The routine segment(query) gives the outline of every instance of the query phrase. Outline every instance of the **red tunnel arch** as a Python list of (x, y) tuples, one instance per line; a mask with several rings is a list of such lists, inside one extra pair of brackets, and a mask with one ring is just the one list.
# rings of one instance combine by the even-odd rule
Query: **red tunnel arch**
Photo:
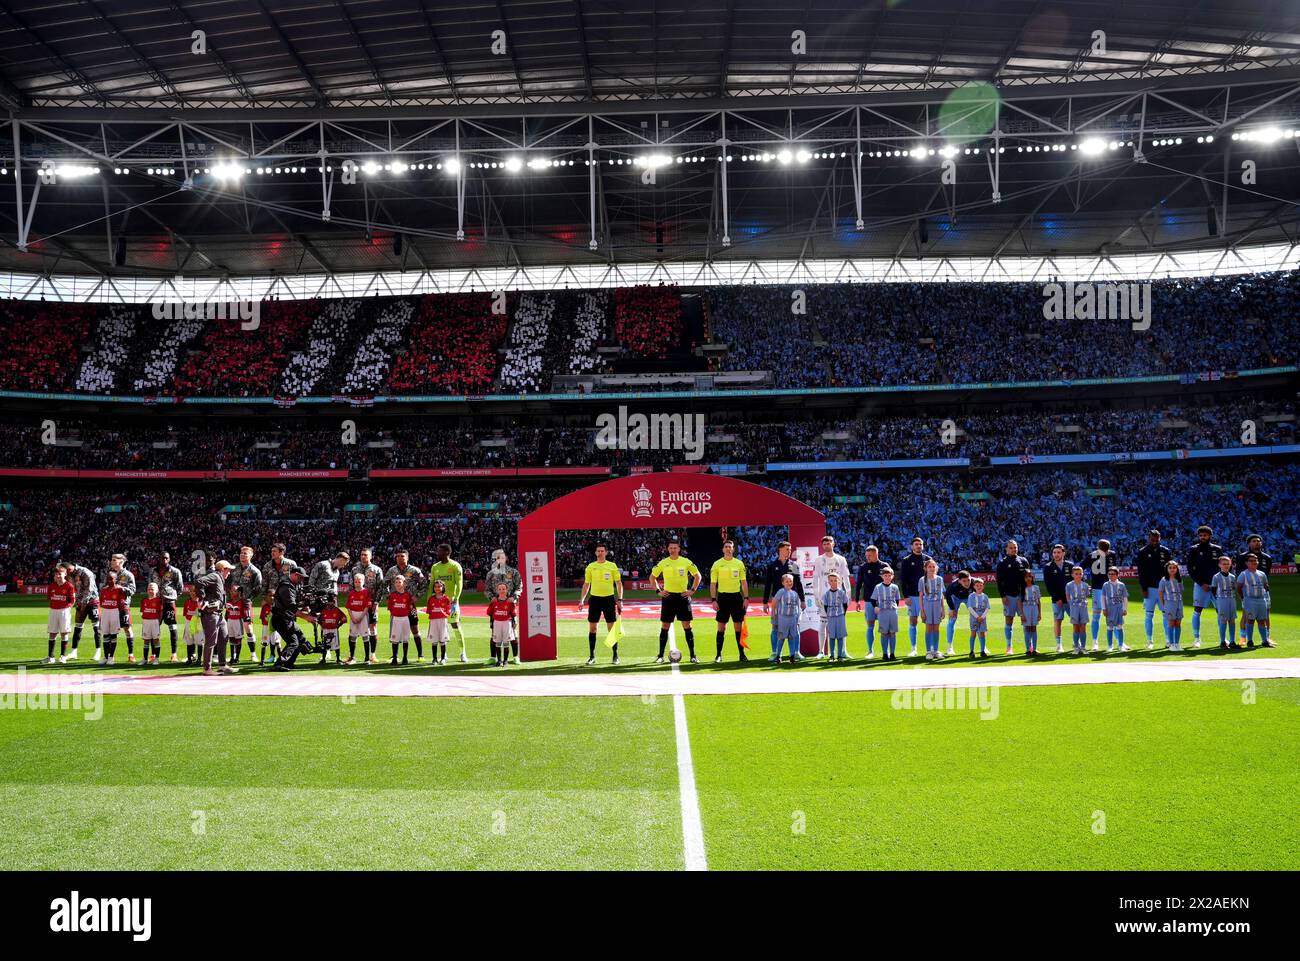
[(557, 656), (558, 629), (555, 600), (555, 532), (566, 530), (657, 528), (677, 526), (787, 526), (789, 540), (797, 547), (818, 547), (825, 532), (825, 515), (803, 502), (758, 484), (720, 475), (685, 473), (649, 473), (613, 479), (562, 496), (518, 520), (518, 560), (524, 584), (520, 615), (520, 652), (522, 660), (552, 660)]

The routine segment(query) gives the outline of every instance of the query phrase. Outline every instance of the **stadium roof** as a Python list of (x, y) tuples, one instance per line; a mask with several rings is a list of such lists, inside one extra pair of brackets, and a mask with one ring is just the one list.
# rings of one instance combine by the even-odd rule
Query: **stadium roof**
[[(0, 184), (23, 178), (14, 202), (0, 205), (0, 270), (31, 273), (232, 275), (660, 261), (848, 257), (1062, 255), (1295, 242), (1300, 118), (1300, 5), (1291, 0), (1095, 2), (1076, 0), (811, 0), (777, 3), (736, 0), (501, 0), (436, 4), (415, 0), (67, 0), (9, 0), (0, 11), (0, 102), (14, 122), (0, 146)], [(954, 149), (955, 184), (941, 180), (944, 147)], [(345, 162), (378, 167), (342, 183)], [(1246, 158), (1256, 163), (1255, 184), (1237, 183)], [(66, 168), (37, 190), (39, 166)], [(1263, 133), (1244, 154), (1232, 133)], [(1099, 157), (1079, 152), (1090, 137), (1106, 143)], [(454, 157), (466, 166), (456, 177), (439, 165)], [(221, 180), (232, 164), (248, 172)]]

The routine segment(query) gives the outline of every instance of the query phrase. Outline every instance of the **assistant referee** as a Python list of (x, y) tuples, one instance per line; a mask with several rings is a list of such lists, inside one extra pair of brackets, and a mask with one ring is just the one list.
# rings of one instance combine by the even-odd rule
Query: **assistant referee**
[(661, 597), (661, 629), (659, 637), (659, 653), (654, 663), (663, 663), (669, 628), (675, 618), (683, 622), (683, 630), (690, 654), (690, 663), (699, 663), (694, 646), (694, 637), (692, 628), (693, 614), (691, 603), (692, 596), (702, 581), (702, 575), (695, 564), (688, 558), (680, 555), (680, 542), (675, 539), (668, 543), (668, 556), (660, 560), (651, 571), (651, 577)]
[[(617, 621), (622, 608), (623, 588), (620, 571), (617, 565), (607, 560), (607, 546), (599, 542), (595, 547), (595, 560), (586, 566), (582, 590), (578, 605), (580, 610), (590, 597), (588, 612), (589, 639), (589, 657), (586, 664), (591, 665), (595, 663), (597, 625), (602, 615), (611, 630)], [(613, 664), (619, 664), (618, 646), (616, 642), (613, 646)]]
[(743, 662), (748, 660), (742, 640), (743, 627), (748, 598), (748, 587), (744, 563), (734, 557), (735, 546), (733, 541), (728, 540), (723, 543), (723, 556), (712, 564), (710, 576), (710, 594), (715, 606), (717, 627), (716, 641), (717, 647), (715, 663), (721, 663), (725, 637), (725, 628), (729, 619), (733, 622), (739, 654), (739, 660)]

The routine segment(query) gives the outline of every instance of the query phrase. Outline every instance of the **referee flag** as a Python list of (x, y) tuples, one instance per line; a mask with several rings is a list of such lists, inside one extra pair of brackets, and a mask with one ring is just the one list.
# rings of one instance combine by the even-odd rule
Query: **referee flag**
[(749, 632), (747, 620), (742, 620), (739, 638), (741, 646), (747, 650), (751, 648), (750, 647), (747, 642)]
[(623, 621), (619, 618), (609, 627), (605, 641), (607, 647), (612, 648), (620, 641), (624, 633)]

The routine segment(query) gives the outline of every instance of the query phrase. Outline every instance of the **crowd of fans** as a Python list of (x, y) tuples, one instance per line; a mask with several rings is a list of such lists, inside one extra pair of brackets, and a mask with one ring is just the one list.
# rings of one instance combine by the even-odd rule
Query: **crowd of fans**
[(141, 358), (138, 377), (122, 376), (122, 383), (131, 383), (133, 391), (138, 394), (149, 395), (159, 394), (171, 383), (180, 360), (181, 352), (190, 349), (202, 332), (208, 321), (201, 317), (186, 317), (182, 316), (171, 321), (154, 337), (143, 343), (132, 344), (124, 365), (125, 371), (129, 371), (137, 357)]
[(281, 376), (293, 345), (300, 342), (311, 321), (322, 309), (317, 301), (271, 301), (261, 304), (257, 326), (248, 330), (249, 323), (238, 318), (208, 320), (196, 350), (180, 361), (173, 379), (174, 393), (183, 396), (218, 396), (267, 397), (277, 394)]
[[(1248, 534), (1259, 534), (1274, 560), (1291, 562), (1300, 548), (1300, 519), (1294, 510), (1300, 488), (1300, 465), (1240, 464), (1211, 470), (1129, 469), (999, 471), (971, 476), (940, 472), (908, 476), (872, 474), (807, 474), (771, 481), (770, 485), (823, 511), (839, 552), (860, 563), (866, 545), (877, 544), (884, 560), (896, 562), (907, 553), (912, 536), (921, 536), (945, 574), (961, 569), (991, 571), (1002, 556), (1007, 539), (1016, 539), (1023, 553), (1037, 565), (1055, 542), (1065, 544), (1070, 560), (1084, 559), (1102, 537), (1111, 541), (1120, 564), (1132, 564), (1151, 527), (1161, 530), (1163, 540), (1179, 557), (1195, 542), (1198, 525), (1210, 524), (1216, 541), (1235, 554), (1244, 548)], [(768, 544), (771, 532), (741, 531), (747, 544)], [(835, 497), (862, 497), (862, 503), (839, 503)], [(988, 494), (988, 499), (962, 499), (962, 494)]]
[(385, 302), (371, 328), (365, 332), (354, 352), (351, 365), (341, 383), (343, 394), (356, 396), (376, 394), (382, 387), (395, 357), (399, 354), (406, 339), (408, 327), (415, 312), (416, 303), (408, 298)]
[(1296, 362), (1300, 319), (1293, 306), (1300, 296), (1300, 271), (1230, 277), (1152, 282), (1150, 329), (1135, 331), (1129, 319), (1095, 320), (1046, 319), (1043, 283), (893, 283), (719, 288), (710, 293), (713, 337), (730, 345), (725, 364), (730, 369), (771, 368), (781, 387), (902, 385), (1074, 379), (1258, 368)]
[(119, 305), (109, 308), (107, 315), (98, 325), (90, 352), (83, 361), (74, 386), (78, 392), (105, 394), (112, 393), (117, 385), (117, 375), (129, 362), (130, 352), (137, 336), (137, 313), (134, 308)]
[(709, 323), (712, 341), (728, 345), (724, 367), (731, 370), (771, 370), (775, 375), (777, 386), (785, 388), (804, 388), (826, 385), (826, 356), (845, 347), (837, 342), (826, 344), (804, 305), (796, 304), (794, 288), (778, 287), (721, 287), (709, 293)]
[(394, 392), (416, 394), (482, 394), (488, 391), (495, 377), (499, 361), (497, 350), (506, 332), (507, 316), (492, 312), (494, 297), (491, 293), (467, 293), (424, 298), (420, 301), (404, 351), (395, 359), (388, 376), (386, 389)]
[[(346, 443), (338, 426), (321, 427), (318, 422), (261, 418), (251, 425), (246, 421), (146, 422), (125, 412), (109, 420), (59, 420), (56, 445), (42, 443), (43, 417), (0, 422), (0, 467), (159, 470), (442, 468), (595, 466), (599, 467), (664, 466), (687, 463), (687, 451), (601, 449), (594, 423), (576, 426), (481, 422), (462, 418), (429, 419), (414, 427), (399, 420), (359, 421), (354, 443)], [(1248, 432), (1259, 446), (1296, 443), (1295, 405), (1273, 402), (1236, 400), (1213, 405), (1166, 407), (1141, 410), (1052, 412), (1041, 410), (946, 417), (939, 414), (873, 415), (854, 420), (791, 419), (770, 422), (764, 412), (708, 418), (704, 451), (698, 463), (761, 466), (768, 463), (1067, 454), (1239, 447)]]
[(311, 322), (305, 343), (291, 354), (285, 367), (278, 394), (295, 397), (312, 395), (336, 365), (341, 355), (340, 348), (346, 345), (362, 310), (363, 301), (355, 299), (329, 300)]
[(607, 337), (609, 304), (607, 294), (603, 291), (579, 292), (571, 321), (566, 332), (565, 343), (566, 349), (559, 353), (554, 369), (558, 373), (576, 375), (588, 373), (598, 370), (600, 365), (595, 348)]
[(32, 391), (54, 391), (67, 389), (79, 367), (79, 346), (87, 340), (96, 316), (103, 310), (96, 304), (57, 304), (40, 301), (0, 301), (0, 389)]
[[(913, 535), (920, 535), (945, 572), (993, 569), (1008, 538), (1015, 538), (1035, 564), (1059, 541), (1077, 561), (1105, 537), (1113, 543), (1120, 564), (1129, 564), (1153, 525), (1177, 555), (1193, 545), (1198, 524), (1212, 525), (1216, 540), (1235, 554), (1249, 534), (1259, 534), (1276, 562), (1290, 562), (1300, 547), (1300, 520), (1293, 511), (1300, 484), (1300, 465), (1237, 464), (1213, 469), (1107, 468), (1085, 471), (1002, 471), (983, 474), (808, 474), (769, 480), (769, 485), (825, 511), (838, 551), (859, 562), (868, 543), (879, 545), (884, 560), (902, 558)], [(385, 566), (399, 546), (410, 550), (412, 563), (427, 567), (438, 542), (450, 542), (471, 583), (486, 571), (492, 551), (500, 546), (514, 559), (517, 518), (566, 492), (570, 488), (466, 484), (457, 488), (312, 486), (294, 490), (221, 487), (24, 488), (7, 493), (6, 509), (0, 510), (0, 583), (45, 581), (57, 560), (78, 560), (100, 571), (111, 552), (123, 551), (138, 580), (164, 549), (183, 570), (195, 548), (233, 559), (243, 544), (255, 546), (262, 563), (271, 542), (284, 542), (299, 563), (370, 545)], [(580, 577), (597, 538), (609, 544), (611, 557), (626, 570), (644, 574), (662, 554), (664, 541), (676, 530), (567, 531), (557, 540), (557, 574), (565, 580)], [(769, 527), (728, 531), (739, 543), (739, 555), (755, 569), (768, 559), (783, 532)], [(374, 504), (375, 510), (347, 510), (355, 504)], [(221, 510), (231, 504), (249, 507), (240, 513)]]
[[(153, 320), (147, 307), (0, 302), (0, 389), (110, 391), (209, 396), (374, 394), (382, 391), (483, 394), (498, 378), (504, 392), (548, 390), (554, 375), (605, 372), (611, 367), (598, 348), (611, 344), (622, 351), (610, 361), (662, 359), (685, 345), (681, 291), (669, 286), (638, 286), (612, 291), (529, 293), (514, 298), (515, 323), (489, 309), (489, 293), (328, 301), (272, 301), (261, 304), (261, 325), (249, 332), (236, 320)], [(1149, 328), (1135, 331), (1130, 320), (1046, 319), (1042, 283), (903, 283), (709, 288), (704, 294), (709, 338), (727, 349), (713, 369), (770, 371), (778, 387), (931, 385), (1165, 375), (1295, 364), (1300, 333), (1300, 271), (1151, 282)]]
[(614, 337), (635, 357), (662, 358), (681, 344), (683, 333), (680, 293), (676, 288), (641, 285), (629, 288), (617, 288), (614, 293)]

